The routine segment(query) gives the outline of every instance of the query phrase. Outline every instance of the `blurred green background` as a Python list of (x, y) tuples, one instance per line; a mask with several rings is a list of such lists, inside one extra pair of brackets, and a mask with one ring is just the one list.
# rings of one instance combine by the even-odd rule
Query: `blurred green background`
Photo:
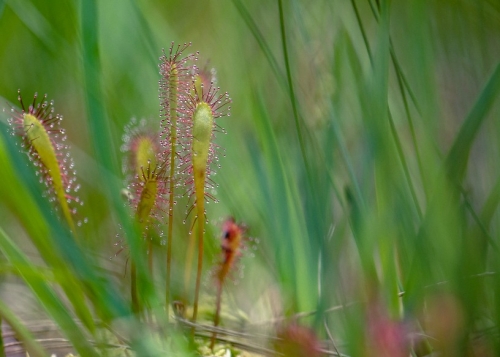
[[(15, 148), (16, 138), (3, 134), (1, 150), (6, 173), (0, 177), (0, 226), (12, 244), (36, 266), (63, 274), (49, 283), (65, 285), (58, 278), (77, 284), (101, 319), (128, 315), (125, 265), (128, 252), (114, 256), (130, 230), (122, 191), (120, 144), (124, 126), (134, 117), (159, 121), (158, 59), (171, 43), (192, 42), (191, 51), (199, 51), (198, 67), (215, 67), (218, 85), (232, 97), (231, 115), (217, 121), (229, 133), (217, 135), (217, 142), (224, 150), (216, 176), (218, 204), (209, 204), (205, 267), (207, 274), (218, 253), (221, 220), (231, 215), (249, 227), (248, 234), (259, 241), (243, 259), (245, 275), (228, 288), (228, 313), (243, 326), (311, 311), (300, 323), (312, 327), (332, 352), (336, 347), (348, 355), (392, 355), (384, 345), (411, 344), (413, 355), (425, 355), (436, 349), (444, 355), (499, 355), (498, 324), (500, 320), (499, 269), (500, 129), (498, 98), (500, 86), (500, 4), (494, 0), (392, 1), (387, 0), (169, 1), (145, 0), (69, 1), (0, 0), (0, 104), (7, 111), (0, 114), (4, 134), (10, 106), (18, 107), (17, 92), (20, 88), (26, 103), (36, 91), (55, 101), (56, 112), (63, 115), (84, 203), (78, 214), (90, 221), (80, 229), (84, 242), (68, 244), (67, 233), (41, 198), (34, 197), (42, 191)], [(185, 214), (181, 202), (174, 229), (176, 234), (173, 277), (175, 294), (182, 295), (189, 227), (182, 224)], [(19, 273), (26, 264), (15, 260), (4, 243), (4, 272), (22, 276), (29, 285), (49, 278)], [(162, 279), (157, 276), (143, 287), (153, 306), (161, 305)], [(209, 313), (213, 308), (209, 277), (205, 279), (204, 307)], [(102, 286), (115, 289), (119, 297), (94, 295)], [(404, 331), (402, 342), (388, 332), (374, 338), (372, 331)], [(159, 276), (163, 253), (158, 246)], [(34, 294), (47, 311), (44, 297)], [(23, 310), (10, 302), (10, 310)], [(66, 309), (71, 316), (76, 303)], [(148, 348), (150, 340), (138, 342)]]

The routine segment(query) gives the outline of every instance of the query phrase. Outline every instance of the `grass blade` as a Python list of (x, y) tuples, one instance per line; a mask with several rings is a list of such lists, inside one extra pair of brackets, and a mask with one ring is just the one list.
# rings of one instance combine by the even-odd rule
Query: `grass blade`
[(281, 86), (285, 89), (287, 88), (286, 78), (279, 67), (277, 61), (259, 29), (255, 22), (241, 1), (242, 0), (233, 0), (233, 3), (250, 30), (269, 63), (272, 70)]
[[(2, 320), (9, 324), (12, 329), (15, 333), (17, 338), (22, 341), (27, 352), (32, 356), (39, 357), (43, 357), (48, 355), (44, 350), (40, 344), (34, 339), (32, 335), (6, 305), (0, 299), (0, 316)], [(1, 356), (5, 356), (4, 346), (2, 342), (2, 347)]]
[(0, 249), (8, 260), (18, 271), (39, 301), (52, 318), (56, 321), (63, 331), (72, 342), (77, 351), (81, 354), (87, 356), (98, 356), (82, 331), (80, 327), (76, 324), (67, 308), (57, 296), (52, 288), (43, 280), (38, 278), (37, 274), (38, 268), (30, 262), (24, 253), (22, 253), (6, 233), (0, 227)]
[(459, 183), (463, 180), (466, 170), (470, 151), (477, 133), (488, 113), (498, 96), (500, 89), (500, 62), (496, 67), (485, 86), (481, 92), (473, 107), (462, 125), (446, 158), (446, 166), (449, 177)]

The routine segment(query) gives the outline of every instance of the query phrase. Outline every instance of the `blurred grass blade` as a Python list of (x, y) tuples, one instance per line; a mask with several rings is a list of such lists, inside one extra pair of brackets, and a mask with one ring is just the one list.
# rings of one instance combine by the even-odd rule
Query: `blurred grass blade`
[[(64, 40), (51, 25), (49, 21), (45, 18), (31, 1), (25, 0), (6, 0), (7, 5), (12, 9), (24, 24), (50, 51), (55, 52), (59, 50), (58, 45), (63, 44), (67, 45)], [(3, 7), (0, 0), (0, 15)]]
[(151, 299), (153, 292), (153, 287), (150, 281), (145, 258), (141, 253), (141, 242), (137, 227), (134, 227), (124, 206), (119, 193), (121, 185), (117, 181), (115, 176), (118, 172), (118, 155), (112, 143), (109, 123), (104, 105), (105, 100), (102, 89), (101, 80), (101, 69), (98, 30), (99, 19), (98, 12), (98, 3), (94, 0), (86, 0), (81, 3), (81, 20), (83, 63), (85, 86), (86, 106), (91, 138), (93, 142), (95, 152), (101, 166), (101, 174), (100, 181), (108, 195), (109, 202), (118, 214), (123, 228), (126, 234), (129, 250), (136, 265), (139, 285), (142, 297), (146, 300)]
[[(74, 308), (78, 316), (92, 334), (95, 330), (95, 324), (93, 316), (88, 306), (87, 297), (91, 297), (96, 312), (103, 321), (119, 316), (130, 314), (122, 298), (106, 278), (97, 274), (93, 264), (89, 262), (90, 257), (84, 255), (83, 251), (77, 245), (70, 233), (65, 227), (51, 212), (51, 208), (47, 199), (41, 195), (40, 188), (36, 181), (34, 172), (26, 165), (27, 158), (19, 152), (14, 144), (11, 136), (7, 135), (4, 127), (0, 122), (0, 167), (2, 167), (2, 183), (0, 187), (0, 195), (22, 225), (44, 260), (54, 271), (54, 276), (63, 289)], [(9, 161), (7, 149), (12, 157)]]
[(311, 177), (310, 170), (305, 149), (305, 145), (302, 132), (306, 130), (304, 125), (300, 125), (302, 124), (299, 118), (296, 96), (295, 95), (289, 59), (286, 35), (285, 21), (284, 17), (282, 0), (278, 0), (279, 14), (281, 35), (281, 39), (285, 64), (289, 94), (289, 97), (291, 102), (294, 120), (302, 156), (303, 161), (306, 171), (308, 179), (308, 183), (311, 184)]
[(490, 193), (484, 205), (480, 215), (482, 221), (486, 228), (490, 226), (491, 221), (497, 209), (500, 202), (500, 177), (496, 183), (494, 187)]
[(274, 239), (270, 240), (274, 246), (276, 257), (277, 268), (280, 274), (280, 280), (288, 291), (292, 300), (293, 307), (301, 311), (313, 309), (317, 302), (315, 298), (316, 292), (316, 282), (317, 256), (312, 255), (308, 232), (305, 229), (304, 214), (294, 178), (290, 171), (286, 161), (287, 156), (283, 154), (274, 130), (270, 124), (269, 116), (263, 103), (262, 96), (256, 96), (255, 101), (255, 123), (267, 163), (267, 184), (275, 199), (269, 202), (268, 211), (265, 216), (272, 219), (268, 224), (269, 230), (266, 234)]
[(250, 30), (269, 63), (271, 68), (275, 75), (280, 85), (286, 90), (287, 86), (286, 78), (279, 67), (277, 61), (259, 29), (255, 22), (241, 1), (242, 0), (233, 0), (233, 3), (237, 9), (240, 15), (243, 19)]
[(467, 117), (462, 125), (458, 134), (446, 158), (446, 166), (449, 177), (459, 183), (463, 180), (466, 170), (469, 156), (471, 148), (477, 133), (495, 100), (497, 99), (500, 88), (500, 62), (496, 67)]
[(364, 25), (363, 25), (356, 1), (357, 0), (351, 0), (351, 2), (353, 9), (355, 13), (356, 19), (362, 35), (363, 41), (365, 45), (370, 62), (372, 63), (373, 61), (372, 55), (369, 43), (366, 33)]
[(130, 0), (129, 3), (137, 17), (137, 19), (140, 25), (140, 30), (143, 35), (142, 38), (146, 43), (146, 47), (149, 53), (147, 57), (150, 62), (150, 65), (156, 70), (158, 65), (157, 62), (159, 50), (160, 46), (157, 45), (154, 34), (139, 4), (135, 0)]
[[(40, 344), (34, 339), (32, 335), (21, 322), (4, 303), (1, 299), (0, 302), (0, 315), (1, 319), (7, 323), (12, 329), (15, 332), (16, 338), (20, 340), (23, 344), (27, 352), (30, 356), (39, 357), (44, 357), (48, 355), (44, 350)], [(1, 356), (5, 355), (4, 347), (2, 343), (2, 351)]]
[(87, 338), (73, 319), (70, 313), (64, 304), (57, 296), (52, 288), (43, 280), (39, 278), (37, 273), (38, 268), (29, 261), (25, 254), (21, 252), (11, 239), (10, 239), (0, 227), (0, 249), (10, 263), (14, 266), (42, 305), (61, 328), (62, 332), (70, 339), (76, 349), (81, 355), (88, 356), (98, 356), (88, 341)]
[(112, 173), (118, 172), (117, 167), (117, 156), (111, 138), (108, 118), (103, 104), (104, 100), (101, 83), (101, 70), (98, 35), (98, 26), (99, 20), (97, 12), (97, 4), (95, 0), (82, 1), (81, 15), (82, 37), (83, 65), (85, 84), (86, 106), (91, 137), (93, 141), (96, 157), (101, 165)]

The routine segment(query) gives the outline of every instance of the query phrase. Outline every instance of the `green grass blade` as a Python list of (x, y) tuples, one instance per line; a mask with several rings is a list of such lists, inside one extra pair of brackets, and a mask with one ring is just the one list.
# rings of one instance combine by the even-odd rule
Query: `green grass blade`
[(488, 113), (498, 96), (500, 89), (500, 62), (496, 67), (461, 127), (446, 158), (446, 166), (449, 177), (459, 184), (462, 181), (466, 172), (469, 155), (471, 148), (477, 133)]
[(285, 75), (282, 72), (269, 46), (265, 40), (263, 36), (255, 22), (241, 1), (242, 0), (233, 0), (233, 3), (237, 9), (240, 15), (243, 19), (250, 30), (269, 63), (272, 70), (281, 86), (285, 89), (287, 88), (287, 84)]
[(25, 25), (26, 27), (30, 29), (33, 34), (49, 49), (53, 52), (57, 52), (57, 43), (63, 43), (59, 35), (52, 27), (50, 23), (39, 11), (33, 3), (27, 0), (6, 0), (8, 6), (12, 9)]
[[(52, 213), (52, 207), (42, 195), (34, 174), (26, 164), (27, 159), (19, 152), (1, 124), (0, 139), (6, 138), (0, 142), (0, 164), (3, 169), (2, 180), (0, 187), (0, 195), (11, 210), (21, 223), (46, 263), (56, 271), (56, 278), (72, 303), (77, 314), (89, 331), (94, 331), (95, 327), (92, 314), (87, 305), (86, 295), (93, 297), (92, 302), (97, 306), (96, 311), (104, 321), (117, 316), (123, 316), (129, 314), (124, 302), (114, 287), (110, 286), (107, 278), (98, 275), (89, 258), (76, 243), (70, 233)], [(13, 160), (9, 160), (6, 149), (8, 150)]]
[(142, 254), (141, 239), (138, 227), (134, 226), (130, 217), (126, 211), (120, 196), (121, 183), (115, 177), (118, 172), (118, 156), (111, 139), (111, 133), (108, 118), (104, 104), (105, 100), (101, 82), (101, 75), (100, 52), (98, 35), (99, 29), (98, 3), (94, 0), (89, 0), (81, 2), (81, 26), (82, 38), (83, 66), (85, 85), (86, 106), (90, 132), (96, 156), (101, 168), (99, 180), (108, 194), (108, 200), (118, 215), (127, 237), (127, 241), (132, 258), (136, 264), (138, 281), (142, 296), (146, 301), (153, 297), (154, 289), (151, 283), (144, 255)]
[(264, 183), (273, 198), (266, 207), (266, 218), (274, 217), (265, 225), (270, 229), (266, 233), (272, 240), (276, 256), (277, 268), (280, 274), (280, 280), (289, 293), (293, 307), (299, 311), (314, 309), (316, 301), (315, 297), (316, 293), (315, 283), (316, 279), (316, 264), (311, 264), (316, 258), (311, 253), (311, 244), (308, 238), (308, 233), (305, 229), (304, 214), (293, 176), (288, 167), (286, 157), (273, 129), (270, 123), (270, 119), (264, 106), (262, 97), (257, 97), (255, 105), (256, 109), (254, 116), (256, 120), (255, 124), (261, 141), (262, 149), (266, 158), (268, 180)]
[(481, 221), (484, 223), (485, 227), (489, 227), (493, 217), (497, 209), (500, 202), (500, 177), (496, 183), (494, 187), (491, 191), (481, 211)]
[(357, 4), (356, 5), (356, 0), (351, 0), (351, 2), (353, 9), (355, 13), (356, 19), (362, 35), (363, 41), (365, 45), (367, 52), (369, 58), (371, 63), (373, 62), (372, 54), (369, 43), (366, 33), (365, 28), (361, 19)]
[(302, 124), (299, 118), (299, 116), (297, 104), (291, 72), (288, 52), (287, 45), (285, 24), (283, 11), (283, 7), (282, 0), (278, 0), (280, 25), (282, 48), (283, 46), (283, 54), (284, 58), (287, 77), (287, 81), (290, 99), (292, 107), (294, 120), (298, 138), (302, 156), (303, 162), (308, 177), (309, 185), (311, 182), (311, 177), (310, 170), (305, 149), (305, 145), (303, 137), (304, 126), (300, 124)]
[(81, 329), (75, 322), (70, 313), (64, 304), (57, 296), (52, 288), (44, 281), (37, 276), (37, 267), (31, 263), (28, 257), (23, 253), (19, 249), (0, 227), (0, 249), (11, 264), (18, 269), (19, 273), (42, 305), (49, 314), (57, 323), (61, 328), (62, 332), (69, 338), (78, 352), (83, 355), (88, 356), (98, 356), (88, 341), (87, 338)]
[[(0, 301), (0, 315), (1, 319), (7, 323), (12, 329), (15, 333), (17, 338), (22, 342), (26, 350), (31, 356), (40, 357), (44, 357), (48, 355), (44, 350), (40, 344), (36, 341), (31, 333), (12, 312), (4, 303), (1, 299)], [(1, 356), (5, 356), (4, 347), (2, 342), (2, 350), (0, 354)]]
[(101, 165), (112, 173), (118, 172), (117, 158), (118, 156), (111, 139), (109, 123), (106, 111), (103, 104), (105, 99), (103, 94), (101, 82), (101, 74), (100, 53), (98, 36), (99, 30), (98, 25), (99, 21), (97, 9), (97, 2), (94, 0), (82, 1), (81, 14), (83, 64), (87, 113), (91, 137), (92, 137), (97, 159)]

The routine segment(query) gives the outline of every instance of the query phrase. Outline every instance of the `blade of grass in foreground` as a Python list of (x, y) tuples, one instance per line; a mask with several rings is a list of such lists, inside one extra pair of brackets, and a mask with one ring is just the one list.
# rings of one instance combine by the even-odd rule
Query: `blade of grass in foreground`
[(260, 143), (267, 166), (267, 179), (268, 189), (272, 194), (272, 198), (266, 206), (268, 210), (266, 217), (273, 217), (268, 226), (273, 228), (267, 234), (271, 237), (275, 250), (279, 273), (284, 286), (289, 290), (295, 308), (299, 311), (307, 311), (315, 308), (316, 300), (316, 271), (317, 263), (312, 263), (318, 256), (311, 256), (308, 234), (304, 220), (305, 215), (303, 211), (301, 202), (297, 187), (298, 183), (294, 181), (286, 161), (287, 156), (283, 154), (283, 148), (279, 145), (274, 130), (271, 126), (269, 116), (265, 108), (262, 96), (256, 96), (254, 105), (255, 111), (254, 115), (256, 128), (259, 135)]
[(279, 67), (277, 61), (259, 29), (254, 20), (251, 16), (248, 11), (240, 0), (233, 0), (233, 3), (237, 9), (240, 15), (243, 19), (247, 25), (258, 44), (265, 56), (280, 85), (285, 89), (287, 88), (286, 78)]
[(0, 249), (11, 264), (18, 270), (20, 275), (45, 309), (61, 328), (62, 331), (71, 341), (76, 350), (82, 355), (87, 356), (98, 356), (82, 331), (80, 327), (76, 324), (67, 308), (49, 285), (39, 278), (37, 273), (38, 269), (15, 244), (0, 227)]
[(496, 67), (467, 117), (462, 125), (458, 134), (455, 139), (446, 159), (446, 166), (449, 177), (455, 180), (459, 184), (463, 179), (466, 171), (469, 155), (472, 145), (477, 133), (493, 104), (497, 98), (500, 90), (500, 62)]
[(311, 177), (310, 170), (305, 149), (305, 145), (303, 137), (303, 126), (299, 118), (298, 108), (292, 79), (287, 46), (286, 33), (283, 10), (282, 0), (278, 0), (281, 37), (283, 49), (283, 54), (285, 62), (289, 95), (292, 106), (293, 115), (302, 156), (304, 165), (307, 175), (309, 184), (311, 184)]
[(103, 104), (104, 98), (101, 82), (101, 71), (99, 51), (98, 30), (99, 19), (98, 14), (98, 6), (96, 0), (89, 0), (81, 2), (81, 28), (83, 60), (83, 66), (85, 85), (86, 104), (90, 133), (93, 143), (96, 156), (101, 166), (101, 177), (98, 178), (105, 187), (105, 192), (109, 193), (108, 198), (120, 218), (121, 224), (126, 234), (129, 250), (136, 267), (138, 287), (141, 292), (141, 298), (148, 302), (154, 295), (154, 288), (150, 280), (145, 257), (141, 252), (141, 241), (138, 227), (134, 226), (126, 211), (119, 194), (120, 186), (114, 176), (118, 171), (117, 156), (112, 144), (110, 129), (106, 111)]
[[(12, 329), (16, 333), (16, 338), (20, 340), (23, 344), (27, 352), (30, 356), (39, 357), (43, 357), (48, 355), (44, 350), (40, 344), (34, 339), (31, 333), (19, 320), (6, 305), (0, 300), (0, 316)], [(2, 343), (2, 350), (0, 355), (5, 356), (4, 346)]]
[[(54, 269), (56, 280), (64, 290), (73, 306), (77, 315), (90, 332), (95, 328), (92, 315), (85, 299), (84, 293), (81, 285), (69, 270), (65, 260), (65, 256), (56, 248), (51, 238), (60, 237), (50, 232), (49, 227), (61, 227), (60, 235), (64, 237), (63, 246), (74, 248), (75, 244), (72, 237), (61, 222), (49, 213), (51, 208), (48, 202), (36, 188), (35, 175), (25, 163), (25, 158), (16, 150), (11, 138), (1, 131), (0, 139), (5, 136), (5, 143), (11, 145), (5, 146), (0, 144), (0, 167), (2, 167), (2, 179), (3, 183), (0, 187), (0, 196), (18, 219), (43, 258), (48, 265)], [(4, 148), (9, 147), (14, 159), (10, 161)], [(52, 226), (47, 222), (51, 219), (55, 222)], [(48, 220), (44, 219), (42, 212), (46, 214)], [(38, 201), (33, 197), (38, 197)], [(77, 248), (69, 250), (73, 251)]]
[[(54, 278), (62, 286), (76, 313), (91, 334), (95, 333), (95, 320), (88, 306), (89, 302), (93, 303), (97, 314), (105, 323), (114, 318), (129, 315), (125, 302), (106, 278), (98, 273), (90, 259), (78, 246), (64, 225), (53, 215), (49, 204), (39, 191), (35, 176), (26, 164), (26, 159), (17, 149), (11, 138), (0, 125), (0, 149), (0, 166), (2, 170), (0, 189), (0, 194), (7, 206), (17, 218), (47, 264), (54, 272)], [(10, 160), (8, 154), (12, 156)]]

